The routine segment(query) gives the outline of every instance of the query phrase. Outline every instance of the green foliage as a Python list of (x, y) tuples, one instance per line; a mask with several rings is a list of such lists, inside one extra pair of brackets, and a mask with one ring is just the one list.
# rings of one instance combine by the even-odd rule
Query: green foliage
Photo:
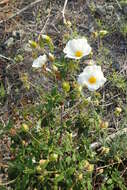
[(3, 84), (1, 81), (0, 86), (0, 99), (2, 102), (5, 98), (6, 96), (6, 92)]
[(123, 75), (118, 74), (115, 72), (111, 75), (113, 76), (109, 76), (109, 80), (112, 82), (112, 86), (116, 86), (118, 88), (124, 90), (122, 91), (126, 91), (127, 87), (126, 81)]

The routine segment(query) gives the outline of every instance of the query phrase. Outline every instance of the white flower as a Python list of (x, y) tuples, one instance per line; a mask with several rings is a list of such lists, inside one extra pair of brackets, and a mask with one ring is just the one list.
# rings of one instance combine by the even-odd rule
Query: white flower
[(32, 67), (37, 68), (41, 68), (47, 61), (47, 57), (45, 53), (42, 57), (41, 54), (38, 58), (33, 61)]
[(78, 83), (82, 86), (86, 85), (90, 91), (94, 91), (96, 90), (100, 87), (106, 82), (106, 78), (104, 76), (100, 66), (94, 65), (90, 65), (92, 66), (87, 66), (79, 76), (78, 79)]
[(91, 50), (91, 48), (86, 39), (84, 38), (80, 38), (82, 39), (77, 39), (69, 40), (67, 44), (66, 45), (66, 46), (63, 51), (66, 55), (66, 57), (74, 59), (80, 59), (85, 56), (89, 54), (90, 54)]

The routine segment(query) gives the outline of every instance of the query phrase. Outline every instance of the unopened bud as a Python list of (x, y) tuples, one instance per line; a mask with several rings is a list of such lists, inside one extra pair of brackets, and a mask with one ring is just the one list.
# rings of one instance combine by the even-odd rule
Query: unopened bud
[(47, 35), (41, 35), (42, 39), (48, 41), (46, 42), (51, 42), (52, 41), (50, 37)]
[(22, 127), (21, 128), (23, 132), (25, 132), (29, 131), (29, 128), (27, 124), (22, 124)]
[(98, 170), (98, 173), (101, 174), (104, 172), (104, 169), (102, 168)]
[(116, 107), (115, 110), (115, 115), (118, 116), (119, 116), (122, 111), (123, 110), (119, 107)]
[(99, 31), (100, 38), (101, 37), (103, 37), (108, 34), (108, 31), (106, 30), (103, 30)]
[(37, 172), (40, 173), (42, 172), (42, 168), (39, 166), (37, 166), (36, 169)]
[(97, 38), (98, 37), (98, 33), (99, 32), (95, 31), (92, 33), (94, 38)]
[(81, 172), (78, 176), (78, 180), (82, 180), (83, 178), (83, 174)]
[(69, 82), (63, 82), (62, 85), (63, 89), (65, 92), (69, 92), (70, 90), (70, 86)]
[(42, 159), (39, 161), (39, 163), (42, 167), (47, 161), (48, 160)]
[(58, 71), (58, 67), (57, 67), (54, 65), (52, 65), (52, 67), (53, 71), (57, 72)]
[(38, 45), (35, 41), (29, 40), (29, 43), (32, 48), (37, 48)]
[(49, 53), (49, 59), (52, 63), (55, 59), (55, 58), (53, 54)]
[(87, 160), (86, 160), (84, 164), (84, 167), (87, 171), (92, 172), (94, 169), (94, 165), (89, 163)]
[(104, 129), (108, 128), (109, 124), (107, 121), (101, 121), (100, 119), (100, 128)]
[(102, 147), (101, 155), (102, 154), (108, 154), (110, 150), (108, 147)]
[(64, 23), (67, 27), (71, 27), (72, 25), (72, 23), (68, 20), (67, 22), (65, 19)]
[(59, 155), (54, 153), (50, 155), (50, 160), (53, 161), (57, 161), (58, 157), (58, 156)]

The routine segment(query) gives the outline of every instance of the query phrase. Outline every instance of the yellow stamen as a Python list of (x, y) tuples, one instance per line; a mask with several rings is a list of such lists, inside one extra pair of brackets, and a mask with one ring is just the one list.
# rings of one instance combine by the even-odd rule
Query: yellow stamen
[(90, 84), (95, 84), (96, 82), (96, 78), (93, 76), (91, 76), (88, 80)]
[(82, 51), (76, 51), (75, 54), (76, 57), (82, 57), (83, 53)]

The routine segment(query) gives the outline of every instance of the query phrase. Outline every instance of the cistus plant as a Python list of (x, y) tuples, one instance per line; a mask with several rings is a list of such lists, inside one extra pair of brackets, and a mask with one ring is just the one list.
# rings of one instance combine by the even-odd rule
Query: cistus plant
[[(12, 143), (11, 148), (11, 153), (13, 157), (8, 169), (9, 177), (11, 180), (11, 188), (17, 190), (43, 190), (41, 189), (48, 190), (52, 189), (55, 190), (79, 190), (81, 189), (86, 190), (99, 189), (103, 190), (117, 188), (126, 189), (124, 182), (119, 169), (121, 163), (121, 159), (127, 151), (126, 146), (122, 153), (120, 146), (115, 149), (115, 142), (113, 145), (114, 147), (112, 152), (112, 146), (111, 146), (107, 137), (108, 121), (103, 120), (104, 114), (100, 104), (102, 101), (102, 92), (100, 88), (102, 88), (106, 81), (103, 73), (101, 67), (97, 65), (96, 61), (91, 60), (91, 55), (92, 49), (86, 38), (76, 38), (68, 41), (60, 55), (55, 56), (55, 46), (51, 38), (46, 35), (40, 35), (37, 42), (29, 41), (32, 49), (33, 61), (32, 65), (34, 74), (39, 75), (39, 77), (46, 79), (46, 85), (41, 84), (35, 85), (28, 79), (28, 84), (38, 93), (38, 100), (32, 105), (30, 105), (19, 111), (22, 118), (21, 127), (15, 131), (14, 135), (10, 134)], [(85, 63), (83, 72), (79, 65), (83, 58)]]

